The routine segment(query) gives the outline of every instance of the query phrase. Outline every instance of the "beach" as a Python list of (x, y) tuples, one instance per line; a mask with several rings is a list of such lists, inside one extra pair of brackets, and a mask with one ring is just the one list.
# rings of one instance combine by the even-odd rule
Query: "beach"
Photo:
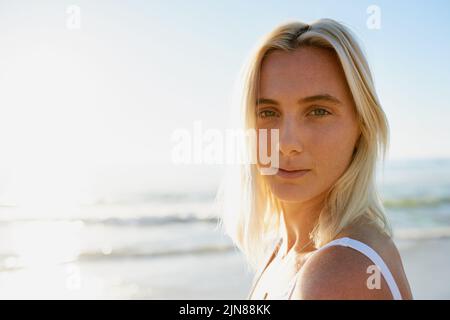
[[(43, 215), (47, 211), (41, 210), (38, 216), (32, 208), (24, 209), (0, 204), (0, 299), (245, 299), (248, 295), (254, 275), (247, 267), (243, 255), (233, 245), (231, 240), (218, 226), (214, 200), (215, 190), (209, 192), (161, 193), (146, 193), (117, 197), (103, 198), (93, 203), (71, 210), (59, 208), (56, 215)], [(450, 299), (450, 233), (450, 160), (398, 163), (388, 168), (381, 188), (387, 215), (394, 232), (394, 239), (402, 258), (405, 271), (415, 299)]]
[[(245, 299), (249, 292), (253, 275), (246, 267), (243, 255), (231, 246), (220, 251), (209, 251), (152, 257), (147, 255), (128, 255), (86, 259), (57, 265), (44, 265), (0, 272), (0, 299), (22, 298), (27, 299), (199, 299)], [(409, 240), (396, 240), (413, 294), (414, 299), (450, 299), (450, 275), (447, 270), (450, 263), (450, 238), (428, 238)]]
[(450, 299), (450, 275), (449, 271), (450, 261), (450, 239), (444, 238), (442, 239), (429, 239), (420, 241), (418, 240), (411, 246), (400, 251), (403, 261), (404, 268), (410, 284), (414, 299)]

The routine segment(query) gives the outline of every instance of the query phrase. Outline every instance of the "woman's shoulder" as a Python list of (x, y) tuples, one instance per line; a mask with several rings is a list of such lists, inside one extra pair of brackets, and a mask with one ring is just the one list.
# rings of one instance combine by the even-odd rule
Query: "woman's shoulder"
[(320, 299), (391, 299), (391, 294), (389, 289), (385, 283), (380, 286), (379, 290), (374, 290), (368, 285), (371, 274), (370, 272), (373, 262), (365, 256), (348, 247), (340, 246), (330, 246), (316, 253), (305, 263), (300, 272), (297, 282), (296, 289), (293, 295), (293, 299), (311, 299), (315, 300)]
[[(381, 275), (375, 273), (374, 263), (369, 257), (350, 246), (336, 245), (323, 248), (314, 253), (304, 264), (297, 279), (296, 289), (293, 294), (293, 299), (392, 299), (392, 294), (386, 281)], [(401, 278), (399, 274), (403, 269), (398, 269), (398, 263), (402, 263), (395, 244), (390, 237), (380, 233), (372, 227), (363, 227), (346, 232), (342, 232), (336, 238), (338, 242), (346, 238), (360, 242), (377, 252), (390, 269), (394, 270), (393, 274), (397, 274), (397, 278)]]

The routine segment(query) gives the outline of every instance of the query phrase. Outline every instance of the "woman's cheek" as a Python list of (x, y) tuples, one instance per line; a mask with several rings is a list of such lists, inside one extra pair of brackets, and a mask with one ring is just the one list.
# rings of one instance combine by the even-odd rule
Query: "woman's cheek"
[(341, 128), (326, 128), (330, 130), (321, 130), (321, 132), (315, 135), (315, 139), (311, 145), (311, 152), (316, 162), (318, 174), (323, 174), (328, 176), (329, 180), (335, 180), (345, 171), (353, 149), (352, 143), (353, 139), (351, 139), (346, 131)]

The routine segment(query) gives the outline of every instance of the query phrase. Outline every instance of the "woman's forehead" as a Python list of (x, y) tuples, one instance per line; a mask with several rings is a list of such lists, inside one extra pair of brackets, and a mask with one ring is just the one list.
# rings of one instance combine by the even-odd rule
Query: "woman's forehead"
[(270, 53), (264, 60), (261, 66), (260, 91), (263, 96), (285, 95), (294, 94), (300, 98), (301, 95), (308, 95), (317, 92), (327, 90), (337, 95), (344, 91), (348, 90), (345, 75), (336, 54), (332, 50), (310, 47), (300, 48), (292, 52), (285, 52), (280, 50)]

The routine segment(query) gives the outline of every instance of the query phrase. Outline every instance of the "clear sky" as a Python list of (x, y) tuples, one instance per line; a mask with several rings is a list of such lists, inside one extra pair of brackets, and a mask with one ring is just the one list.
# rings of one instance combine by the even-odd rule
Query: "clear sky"
[[(391, 125), (391, 141), (390, 158), (421, 158), (450, 157), (450, 107), (448, 97), (450, 86), (450, 2), (446, 1), (130, 1), (0, 1), (0, 145), (3, 151), (0, 166), (1, 190), (13, 198), (42, 198), (35, 190), (40, 189), (50, 197), (60, 190), (60, 198), (65, 199), (68, 190), (82, 198), (87, 186), (123, 190), (200, 188), (213, 185), (221, 172), (218, 166), (183, 166), (174, 168), (171, 162), (171, 133), (178, 128), (192, 129), (194, 121), (201, 120), (205, 128), (225, 129), (233, 85), (243, 61), (260, 37), (281, 23), (290, 20), (309, 22), (319, 18), (333, 18), (346, 24), (359, 36), (372, 68), (379, 96)], [(67, 28), (68, 5), (76, 5), (80, 10), (80, 29)], [(380, 29), (369, 29), (367, 8), (374, 4), (380, 8)]]

